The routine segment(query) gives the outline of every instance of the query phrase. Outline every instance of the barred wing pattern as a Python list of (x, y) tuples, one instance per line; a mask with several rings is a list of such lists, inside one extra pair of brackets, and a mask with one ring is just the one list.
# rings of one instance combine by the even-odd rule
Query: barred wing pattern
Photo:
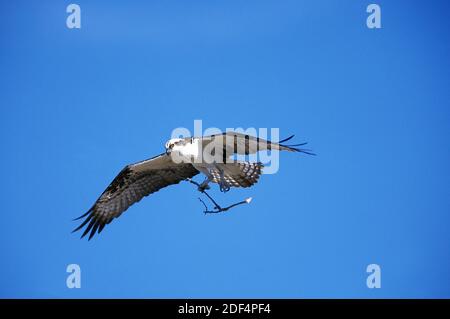
[[(257, 183), (260, 176), (262, 172), (263, 164), (259, 162), (253, 163), (240, 161), (236, 161), (232, 163), (222, 164), (217, 164), (223, 172), (223, 177), (228, 185), (235, 187), (250, 187)], [(212, 169), (210, 172), (213, 178), (213, 182), (219, 183), (221, 176), (220, 171), (216, 169)]]
[(200, 172), (191, 165), (193, 164), (185, 163), (176, 164), (172, 161), (169, 156), (164, 153), (151, 159), (126, 166), (114, 179), (90, 209), (83, 215), (76, 219), (86, 218), (81, 225), (74, 230), (74, 232), (79, 230), (88, 224), (82, 235), (82, 238), (90, 232), (89, 239), (93, 237), (96, 232), (100, 233), (106, 225), (110, 223), (113, 219), (118, 217), (133, 204), (140, 201), (144, 197), (149, 195), (167, 186), (176, 184), (188, 178), (191, 178)]

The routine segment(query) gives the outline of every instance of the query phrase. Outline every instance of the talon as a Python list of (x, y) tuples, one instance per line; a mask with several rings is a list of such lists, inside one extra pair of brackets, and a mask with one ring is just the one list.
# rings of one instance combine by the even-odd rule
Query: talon
[(220, 186), (220, 191), (226, 193), (224, 192), (228, 192), (230, 190), (230, 186), (225, 183), (221, 183)]
[(210, 188), (210, 186), (208, 185), (204, 185), (206, 186), (200, 186), (198, 187), (198, 191), (203, 192), (206, 190), (209, 190)]
[(198, 187), (198, 191), (203, 192), (206, 190), (209, 190), (210, 188), (210, 187), (207, 183), (203, 183), (199, 186)]
[(224, 192), (228, 192), (230, 190), (230, 186), (226, 181), (224, 175), (224, 173), (221, 169), (220, 174), (220, 182), (219, 180), (220, 191), (226, 193)]

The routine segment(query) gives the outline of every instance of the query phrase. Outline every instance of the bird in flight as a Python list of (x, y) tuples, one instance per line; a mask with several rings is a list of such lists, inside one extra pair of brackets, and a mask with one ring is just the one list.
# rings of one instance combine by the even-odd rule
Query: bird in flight
[(177, 138), (170, 139), (165, 145), (165, 152), (152, 158), (129, 165), (123, 168), (89, 210), (75, 220), (86, 218), (73, 232), (77, 231), (86, 226), (81, 238), (89, 234), (89, 240), (97, 233), (101, 232), (105, 226), (118, 217), (132, 205), (147, 196), (167, 186), (177, 184), (185, 180), (191, 181), (191, 178), (202, 172), (207, 177), (201, 184), (193, 182), (198, 186), (198, 190), (202, 192), (210, 188), (209, 183), (217, 183), (222, 192), (227, 192), (232, 187), (251, 187), (257, 182), (262, 172), (263, 165), (259, 162), (239, 161), (231, 157), (237, 154), (254, 154), (260, 151), (269, 150), (299, 152), (314, 155), (310, 150), (297, 147), (307, 143), (288, 145), (281, 144), (293, 138), (293, 135), (277, 143), (256, 137), (236, 132), (226, 132), (221, 134), (199, 137)]

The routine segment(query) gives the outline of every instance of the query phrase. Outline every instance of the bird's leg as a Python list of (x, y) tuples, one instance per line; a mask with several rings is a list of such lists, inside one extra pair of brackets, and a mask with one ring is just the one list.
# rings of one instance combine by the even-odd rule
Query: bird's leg
[(207, 177), (206, 177), (204, 181), (198, 186), (198, 190), (201, 192), (203, 192), (207, 189), (210, 189), (209, 182), (211, 182), (212, 178), (213, 177), (209, 176)]
[(219, 187), (220, 185), (220, 191), (224, 192), (224, 193), (229, 191), (230, 190), (230, 186), (226, 181), (224, 175), (224, 171), (220, 168), (216, 168), (219, 170), (220, 176)]

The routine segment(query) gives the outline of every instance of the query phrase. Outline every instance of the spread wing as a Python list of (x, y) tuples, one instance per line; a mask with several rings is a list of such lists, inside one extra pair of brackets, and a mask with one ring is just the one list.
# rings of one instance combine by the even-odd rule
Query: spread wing
[(167, 186), (178, 183), (183, 180), (193, 177), (200, 172), (188, 163), (175, 164), (165, 153), (153, 158), (126, 166), (114, 179), (98, 199), (88, 212), (78, 218), (86, 217), (82, 224), (73, 231), (81, 230), (87, 223), (87, 227), (81, 237), (83, 237), (90, 232), (89, 239), (93, 237), (96, 232), (100, 233), (103, 229), (105, 225), (110, 223), (113, 219), (118, 217), (129, 207), (143, 198)]
[(296, 152), (302, 152), (311, 155), (316, 155), (309, 150), (297, 147), (302, 146), (308, 143), (288, 145), (281, 144), (293, 138), (295, 136), (293, 135), (278, 142), (273, 142), (260, 138), (237, 132), (230, 131), (219, 134), (201, 137), (203, 149), (214, 149), (215, 153), (219, 152), (227, 157), (236, 154), (243, 154), (247, 155), (256, 153), (260, 151), (269, 150), (287, 151)]

